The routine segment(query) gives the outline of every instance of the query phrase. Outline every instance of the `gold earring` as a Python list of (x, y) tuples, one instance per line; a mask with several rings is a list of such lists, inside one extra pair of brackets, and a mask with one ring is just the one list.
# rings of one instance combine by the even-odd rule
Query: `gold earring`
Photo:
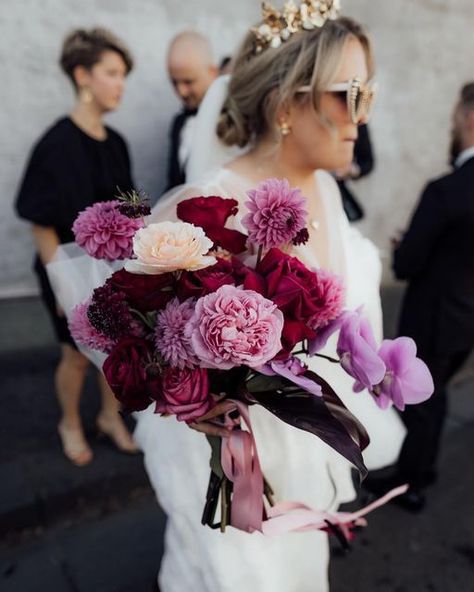
[(288, 136), (291, 132), (291, 128), (288, 123), (284, 120), (280, 122), (279, 128), (281, 136), (286, 137), (284, 136)]
[(80, 90), (80, 101), (84, 103), (89, 104), (91, 103), (93, 99), (93, 95), (91, 91), (88, 87), (82, 87)]

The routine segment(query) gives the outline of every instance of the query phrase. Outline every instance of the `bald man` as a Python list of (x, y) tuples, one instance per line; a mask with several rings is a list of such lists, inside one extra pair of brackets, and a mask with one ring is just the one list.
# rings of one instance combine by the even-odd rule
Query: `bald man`
[(195, 115), (208, 89), (218, 74), (218, 69), (213, 59), (210, 43), (204, 36), (194, 31), (186, 31), (179, 34), (172, 40), (168, 54), (168, 73), (176, 93), (183, 104), (183, 109), (173, 120), (170, 135), (170, 148), (168, 174), (168, 189), (181, 184), (185, 182), (185, 168), (189, 155), (193, 131)]

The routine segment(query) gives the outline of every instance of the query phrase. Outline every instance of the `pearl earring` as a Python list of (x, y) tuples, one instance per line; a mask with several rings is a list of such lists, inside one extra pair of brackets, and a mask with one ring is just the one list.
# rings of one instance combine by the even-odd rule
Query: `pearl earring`
[(284, 120), (280, 122), (280, 124), (279, 129), (281, 134), (283, 137), (288, 136), (291, 132), (291, 128), (288, 123)]
[(91, 91), (88, 87), (82, 87), (80, 90), (80, 98), (81, 102), (88, 104), (90, 104), (91, 103), (93, 99), (93, 95)]

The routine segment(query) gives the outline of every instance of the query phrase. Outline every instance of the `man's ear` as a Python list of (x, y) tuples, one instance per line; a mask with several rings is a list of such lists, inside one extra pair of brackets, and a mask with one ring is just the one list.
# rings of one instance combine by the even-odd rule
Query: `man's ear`
[(467, 113), (466, 118), (466, 127), (470, 132), (474, 132), (474, 110), (471, 110)]

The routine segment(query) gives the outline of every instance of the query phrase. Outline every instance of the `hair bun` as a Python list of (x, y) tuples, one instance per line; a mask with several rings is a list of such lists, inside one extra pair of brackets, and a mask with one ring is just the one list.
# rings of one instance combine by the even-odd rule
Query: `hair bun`
[(216, 132), (218, 136), (225, 145), (243, 147), (247, 145), (251, 138), (251, 133), (248, 125), (241, 113), (237, 110), (233, 104), (232, 98), (228, 97), (225, 102), (218, 122)]

